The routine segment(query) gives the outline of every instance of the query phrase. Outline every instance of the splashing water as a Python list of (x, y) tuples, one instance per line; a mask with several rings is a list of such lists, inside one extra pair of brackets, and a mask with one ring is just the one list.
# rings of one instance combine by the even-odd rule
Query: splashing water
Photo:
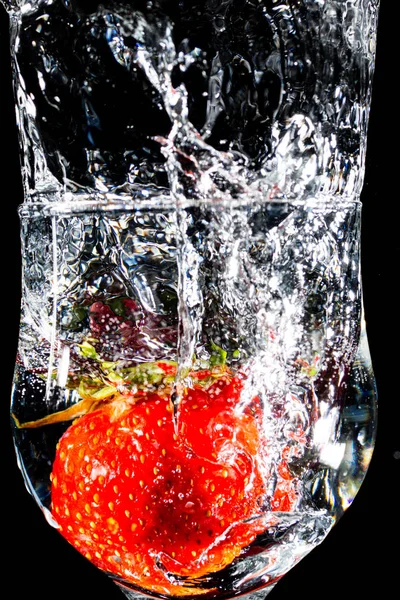
[[(244, 381), (237, 412), (245, 415), (257, 397), (262, 407), (263, 454), (260, 459), (268, 500), (258, 516), (266, 531), (223, 572), (187, 580), (195, 590), (242, 593), (278, 578), (322, 540), (353, 499), (366, 472), (374, 443), (375, 389), (363, 324), (359, 266), (360, 193), (362, 184), (378, 2), (362, 0), (243, 1), (230, 0), (127, 2), (36, 1), (8, 2), (15, 55), (14, 67), (26, 201), (21, 208), (24, 273), (21, 331), (13, 401), (14, 414), (27, 420), (39, 419), (48, 410), (68, 410), (94, 390), (100, 399), (115, 391), (136, 394), (144, 379), (149, 391), (157, 389), (159, 373), (153, 364), (176, 365), (173, 396), (176, 419), (185, 392), (196, 387), (198, 373), (227, 366)], [(17, 446), (28, 485), (46, 511), (50, 505), (50, 470), (57, 442), (67, 425), (52, 425), (46, 430), (17, 430)], [(270, 501), (286, 474), (297, 502), (289, 509)], [(183, 582), (165, 567), (171, 556), (156, 563), (169, 581)], [(229, 538), (229, 526), (220, 538)]]
[[(211, 367), (217, 375), (221, 358), (243, 380), (243, 392), (235, 410), (238, 415), (248, 413), (257, 397), (261, 407), (263, 449), (258, 458), (269, 500), (256, 519), (264, 532), (232, 565), (217, 573), (184, 579), (174, 572), (172, 556), (157, 557), (158, 572), (175, 586), (188, 585), (204, 591), (215, 587), (221, 596), (232, 590), (250, 590), (281, 576), (325, 537), (338, 517), (350, 505), (365, 475), (373, 446), (375, 426), (375, 395), (374, 382), (361, 316), (358, 233), (360, 212), (358, 203), (300, 205), (270, 202), (232, 205), (228, 211), (214, 203), (185, 208), (188, 257), (180, 260), (175, 205), (137, 207), (112, 205), (100, 212), (95, 206), (52, 205), (48, 215), (25, 205), (21, 210), (25, 254), (23, 315), (12, 409), (19, 419), (34, 421), (47, 414), (77, 406), (87, 389), (101, 397), (115, 392), (114, 384), (132, 395), (140, 385), (152, 393), (158, 386), (151, 370), (140, 379), (140, 366), (178, 361), (176, 393), (198, 387), (196, 375)], [(50, 502), (49, 478), (56, 445), (68, 423), (16, 431), (16, 441), (29, 488), (47, 510)], [(51, 353), (58, 377), (50, 379), (47, 405), (43, 402)], [(220, 545), (241, 522), (232, 522), (215, 542)], [(53, 236), (56, 244), (55, 263), (49, 264), (47, 249)], [(56, 312), (55, 341), (41, 324), (50, 322)], [(183, 287), (187, 301), (177, 309), (177, 297)], [(54, 299), (53, 274), (58, 276), (58, 297)], [(292, 498), (292, 507), (283, 503), (280, 496)], [(69, 373), (66, 388), (61, 376), (65, 371)], [(180, 403), (175, 406), (179, 418)]]
[[(306, 0), (276, 4), (271, 0), (255, 3), (234, 0), (189, 2), (137, 1), (133, 7), (123, 2), (42, 1), (23, 4), (23, 11), (13, 8), (11, 22), (16, 53), (15, 80), (19, 101), (19, 122), (24, 145), (24, 172), (26, 188), (30, 195), (57, 192), (55, 200), (67, 192), (107, 195), (115, 192), (130, 197), (145, 198), (171, 190), (181, 202), (203, 199), (227, 200), (231, 197), (299, 200), (318, 196), (358, 197), (362, 186), (370, 84), (374, 62), (374, 44), (378, 2), (369, 0)], [(61, 31), (66, 42), (61, 49), (58, 42)]]

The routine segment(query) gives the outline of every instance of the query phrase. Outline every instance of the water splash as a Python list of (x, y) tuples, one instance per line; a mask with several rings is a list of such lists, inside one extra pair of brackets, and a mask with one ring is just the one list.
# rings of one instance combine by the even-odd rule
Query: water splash
[[(366, 348), (360, 345), (362, 317), (359, 272), (359, 194), (362, 184), (369, 83), (374, 69), (371, 41), (375, 28), (377, 2), (323, 0), (240, 2), (230, 0), (174, 3), (137, 1), (134, 11), (121, 2), (58, 2), (23, 3), (13, 2), (13, 35), (16, 42), (15, 79), (24, 152), (23, 163), (27, 201), (22, 209), (24, 251), (24, 304), (14, 402), (15, 411), (40, 411), (44, 372), (48, 368), (47, 395), (49, 402), (73, 407), (80, 399), (77, 386), (64, 389), (67, 360), (75, 369), (73, 376), (89, 374), (96, 385), (118, 381), (120, 391), (136, 393), (137, 373), (145, 373), (148, 389), (154, 391), (159, 372), (134, 370), (158, 361), (178, 362), (174, 399), (176, 420), (183, 390), (193, 386), (192, 371), (212, 363), (214, 349), (218, 347), (234, 373), (243, 379), (244, 390), (237, 411), (247, 411), (255, 397), (262, 408), (263, 453), (260, 457), (267, 491), (263, 509), (269, 531), (255, 555), (245, 552), (218, 585), (253, 585), (255, 572), (262, 584), (289, 568), (321, 540), (355, 495), (369, 462), (374, 432), (374, 392)], [(21, 461), (42, 504), (48, 502), (49, 457), (60, 434), (53, 431), (39, 440), (30, 430), (17, 432)], [(274, 526), (270, 523), (273, 493), (288, 468), (295, 481), (298, 512), (276, 511)], [(53, 239), (54, 251), (50, 265), (47, 251)], [(113, 387), (95, 389), (105, 395)]]
[[(378, 2), (369, 0), (280, 2), (279, 6), (269, 0), (257, 3), (207, 0), (175, 4), (161, 1), (137, 2), (134, 9), (121, 2), (58, 2), (13, 3), (12, 31), (16, 42), (15, 85), (19, 103), (19, 120), (24, 146), (24, 174), (27, 193), (43, 200), (60, 200), (65, 192), (93, 194), (102, 199), (115, 192), (139, 199), (172, 191), (181, 202), (242, 197), (304, 199), (315, 196), (358, 197), (362, 186), (370, 87), (374, 64), (374, 43)], [(62, 49), (57, 43), (62, 31), (65, 41)]]

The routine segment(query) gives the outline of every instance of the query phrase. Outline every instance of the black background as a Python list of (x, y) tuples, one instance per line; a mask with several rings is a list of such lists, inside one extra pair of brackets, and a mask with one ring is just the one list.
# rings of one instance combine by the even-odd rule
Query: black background
[[(383, 0), (380, 14), (377, 59), (368, 142), (366, 177), (363, 194), (362, 270), (367, 327), (379, 395), (379, 422), (376, 449), (365, 481), (353, 504), (323, 543), (282, 579), (270, 596), (271, 600), (333, 599), (372, 598), (379, 594), (387, 600), (398, 596), (400, 517), (399, 475), (400, 471), (400, 366), (399, 321), (400, 199), (397, 178), (400, 173), (399, 130), (398, 57), (395, 53), (400, 31), (391, 12), (395, 3)], [(2, 207), (0, 214), (2, 270), (0, 281), (2, 340), (1, 365), (3, 376), (1, 380), (2, 397), (1, 438), (4, 448), (1, 455), (4, 476), (1, 481), (2, 509), (0, 547), (4, 552), (2, 575), (12, 584), (7, 597), (52, 600), (66, 596), (79, 600), (98, 597), (119, 600), (123, 597), (114, 584), (75, 551), (46, 521), (34, 501), (26, 491), (15, 461), (9, 425), (9, 400), (18, 335), (20, 268), (18, 222), (16, 211), (22, 193), (19, 171), (17, 140), (10, 80), (7, 15), (0, 6), (0, 200)]]

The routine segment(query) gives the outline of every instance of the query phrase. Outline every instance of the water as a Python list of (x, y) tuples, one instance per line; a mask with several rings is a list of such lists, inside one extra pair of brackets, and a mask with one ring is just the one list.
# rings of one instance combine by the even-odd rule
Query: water
[[(240, 378), (242, 389), (235, 408), (236, 417), (253, 414), (260, 440), (256, 458), (244, 449), (242, 461), (253, 464), (253, 482), (246, 492), (260, 495), (250, 517), (232, 520), (204, 553), (201, 574), (190, 562), (184, 575), (171, 554), (155, 551), (144, 560), (154, 577), (150, 584), (136, 574), (129, 552), (120, 545), (109, 569), (93, 553), (103, 551), (89, 527), (76, 538), (63, 533), (80, 551), (130, 589), (165, 595), (202, 595), (225, 598), (275, 582), (325, 537), (356, 495), (369, 465), (375, 437), (376, 393), (363, 320), (360, 274), (360, 193), (362, 186), (378, 2), (362, 0), (307, 0), (292, 2), (229, 0), (194, 2), (87, 2), (62, 0), (25, 3), (8, 1), (26, 202), (20, 209), (23, 258), (22, 317), (12, 405), (18, 458), (27, 484), (53, 526), (64, 523), (52, 505), (52, 473), (59, 440), (80, 416), (117, 398), (124, 400), (155, 392), (171, 396), (175, 436), (184, 438), (186, 391), (210, 388), (220, 377)], [(234, 531), (252, 529), (256, 532), (217, 568), (207, 556), (222, 549)], [(263, 480), (262, 495), (255, 484), (258, 469)]]
[[(258, 396), (262, 409), (259, 425), (263, 448), (258, 458), (265, 481), (265, 506), (257, 517), (260, 531), (248, 548), (243, 548), (233, 563), (214, 573), (182, 578), (167, 571), (166, 585), (182, 586), (180, 595), (197, 588), (207, 595), (227, 597), (238, 589), (245, 592), (280, 577), (323, 539), (335, 522), (350, 505), (361, 484), (372, 453), (375, 431), (375, 386), (363, 324), (359, 272), (360, 204), (352, 202), (335, 205), (318, 203), (232, 203), (228, 206), (205, 204), (184, 208), (186, 261), (179, 262), (182, 227), (178, 224), (175, 207), (170, 201), (133, 209), (123, 203), (107, 204), (105, 209), (81, 199), (73, 204), (20, 207), (25, 268), (20, 342), (13, 396), (13, 413), (20, 422), (33, 422), (77, 405), (88, 389), (106, 399), (116, 393), (113, 376), (120, 376), (119, 391), (123, 394), (158, 390), (159, 381), (146, 376), (139, 382), (131, 377), (132, 368), (167, 361), (178, 366), (177, 384), (170, 383), (170, 393), (198, 387), (197, 375), (223, 359), (234, 374), (242, 375), (244, 384), (236, 411), (246, 411)], [(72, 424), (68, 419), (31, 429), (23, 427), (15, 431), (16, 443), (27, 484), (52, 523), (50, 480), (58, 439)], [(290, 486), (282, 478), (282, 464), (290, 470)], [(127, 576), (127, 584), (143, 590), (143, 583)], [(279, 489), (284, 490), (284, 504), (281, 499)]]
[(34, 0), (19, 11), (20, 2), (6, 1), (10, 12), (18, 119), (23, 147), (23, 173), (27, 195), (38, 198), (43, 193), (59, 202), (69, 192), (83, 192), (104, 197), (114, 192), (138, 199), (164, 195), (170, 189), (180, 201), (258, 195), (262, 198), (304, 199), (318, 195), (352, 198), (358, 196), (362, 187), (378, 5), (377, 0), (307, 0), (276, 3), (270, 0), (255, 3), (241, 0), (101, 2)]

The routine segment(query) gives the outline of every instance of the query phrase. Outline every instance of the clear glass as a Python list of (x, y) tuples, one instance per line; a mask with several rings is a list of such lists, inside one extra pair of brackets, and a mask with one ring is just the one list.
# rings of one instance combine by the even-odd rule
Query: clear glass
[(363, 317), (360, 269), (360, 192), (362, 188), (378, 3), (372, 0), (280, 2), (213, 1), (193, 2), (87, 2), (56, 0), (8, 3), (25, 200), (20, 209), (23, 270), (21, 326), (12, 397), (12, 419), (18, 459), (28, 487), (50, 523), (87, 559), (110, 576), (127, 596), (230, 598), (239, 595), (266, 596), (278, 580), (323, 540), (357, 494), (372, 456), (376, 425), (376, 392)]

